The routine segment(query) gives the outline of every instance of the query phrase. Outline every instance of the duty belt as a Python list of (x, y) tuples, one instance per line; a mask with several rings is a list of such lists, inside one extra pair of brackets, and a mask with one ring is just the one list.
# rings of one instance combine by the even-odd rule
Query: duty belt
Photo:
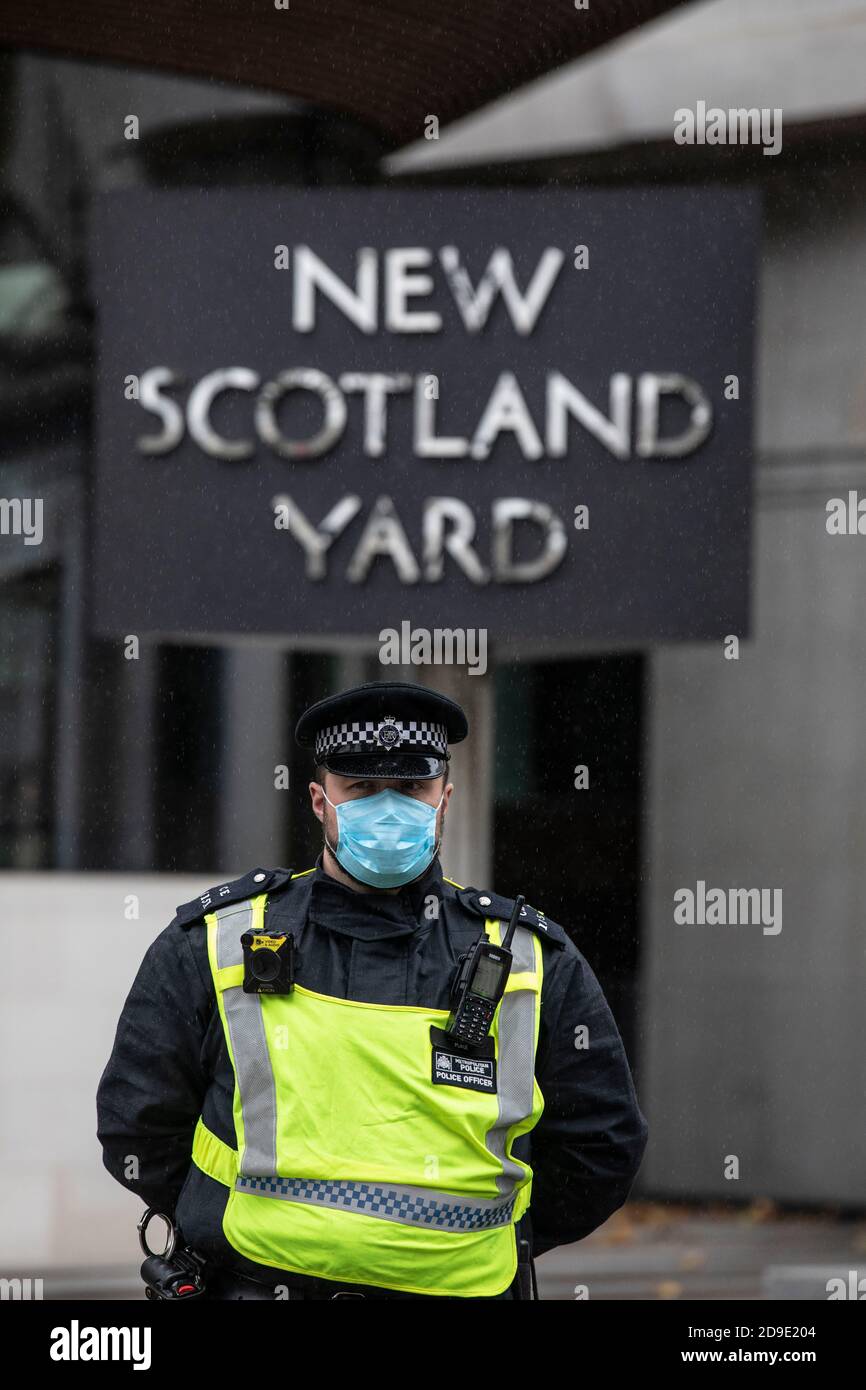
[[(276, 1301), (358, 1299), (414, 1299), (433, 1296), (367, 1286), (360, 1287), (321, 1281), (299, 1283), (295, 1280), (283, 1280), (272, 1286), (207, 1259), (186, 1244), (172, 1217), (154, 1208), (147, 1208), (138, 1224), (139, 1241), (146, 1258), (140, 1269), (148, 1298), (174, 1301), (195, 1298), (236, 1300)], [(530, 1244), (526, 1238), (517, 1241), (518, 1262), (516, 1275), (508, 1289), (494, 1298), (523, 1300), (538, 1298)], [(165, 1222), (168, 1234), (166, 1246), (162, 1252), (153, 1251), (148, 1244), (148, 1227), (155, 1217)]]

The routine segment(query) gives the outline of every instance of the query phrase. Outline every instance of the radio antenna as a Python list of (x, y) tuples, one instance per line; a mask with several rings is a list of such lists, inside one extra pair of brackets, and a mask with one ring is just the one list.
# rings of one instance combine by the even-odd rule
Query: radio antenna
[(509, 949), (513, 937), (517, 922), (526, 901), (524, 896), (518, 895), (515, 901), (515, 905), (506, 932), (501, 944), (504, 949)]

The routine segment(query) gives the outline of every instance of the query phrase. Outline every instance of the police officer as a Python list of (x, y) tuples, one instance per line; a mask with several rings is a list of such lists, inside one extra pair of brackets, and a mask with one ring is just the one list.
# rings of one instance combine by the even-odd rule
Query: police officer
[[(124, 1007), (96, 1101), (104, 1163), (115, 1178), (175, 1221), (187, 1246), (205, 1261), (205, 1284), (211, 1298), (531, 1298), (535, 1272), (527, 1258), (588, 1235), (625, 1201), (642, 1159), (647, 1132), (617, 1027), (590, 966), (559, 925), (523, 902), (456, 883), (443, 874), (439, 854), (451, 794), (448, 746), (467, 737), (467, 720), (459, 704), (425, 687), (391, 682), (353, 688), (313, 705), (299, 718), (295, 738), (313, 756), (312, 809), (322, 826), (323, 848), (312, 870), (257, 869), (185, 905), (147, 951)], [(576, 1046), (577, 1030), (586, 1030), (588, 1048)]]

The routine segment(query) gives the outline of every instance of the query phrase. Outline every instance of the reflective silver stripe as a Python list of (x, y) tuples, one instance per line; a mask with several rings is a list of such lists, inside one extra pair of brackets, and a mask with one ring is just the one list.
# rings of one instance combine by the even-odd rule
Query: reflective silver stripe
[[(525, 1169), (505, 1153), (508, 1129), (531, 1114), (533, 1108), (536, 994), (532, 989), (507, 991), (501, 1000), (499, 1013), (498, 1084), (497, 1094), (499, 1110), (497, 1122), (488, 1132), (485, 1138), (486, 1147), (503, 1164), (503, 1172), (497, 1175), (496, 1186), (503, 1197), (509, 1197), (525, 1176)], [(530, 929), (518, 925), (513, 941), (513, 973), (534, 972), (536, 968), (533, 934)], [(504, 927), (500, 922), (500, 938)]]
[[(276, 1172), (276, 1091), (267, 1045), (260, 994), (246, 994), (240, 984), (223, 990), (222, 996), (243, 1116), (244, 1146), (239, 1155), (239, 1168), (247, 1174), (265, 1177)], [(219, 969), (242, 964), (244, 954), (239, 937), (253, 926), (253, 908), (251, 900), (225, 907), (216, 912), (217, 926), (216, 958)]]
[(254, 913), (251, 899), (219, 909), (213, 914), (218, 923), (216, 955), (218, 968), (220, 969), (243, 964), (243, 951), (240, 938), (244, 932), (252, 928)]
[(239, 1176), (235, 1184), (237, 1191), (304, 1204), (330, 1207), (366, 1215), (400, 1224), (442, 1229), (472, 1231), (510, 1225), (515, 1198), (501, 1199), (464, 1198), (411, 1186), (394, 1186), (365, 1182), (334, 1181), (306, 1179), (287, 1179), (279, 1177), (251, 1178)]

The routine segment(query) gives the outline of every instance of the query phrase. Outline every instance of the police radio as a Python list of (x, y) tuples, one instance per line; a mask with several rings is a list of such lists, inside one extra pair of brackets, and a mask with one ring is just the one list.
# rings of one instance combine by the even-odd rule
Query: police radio
[(249, 993), (287, 994), (292, 992), (294, 987), (295, 945), (293, 936), (289, 933), (273, 933), (258, 927), (241, 935), (244, 968), (243, 991)]
[(513, 959), (510, 948), (517, 922), (525, 902), (524, 896), (518, 896), (501, 946), (494, 945), (486, 935), (480, 938), (461, 959), (461, 965), (451, 994), (451, 1012), (445, 1031), (449, 1037), (471, 1046), (481, 1046), (487, 1038), (497, 1005), (504, 994)]

